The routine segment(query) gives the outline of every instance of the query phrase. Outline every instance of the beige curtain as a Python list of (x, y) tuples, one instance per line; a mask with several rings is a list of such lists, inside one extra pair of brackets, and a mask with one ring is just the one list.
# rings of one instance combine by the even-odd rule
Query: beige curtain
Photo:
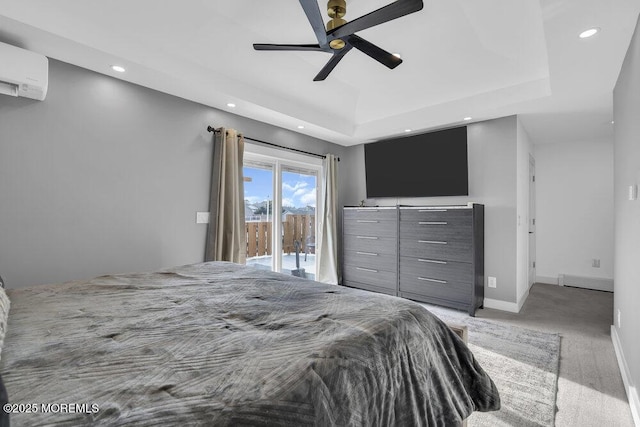
[(244, 138), (236, 130), (220, 128), (215, 134), (212, 164), (212, 169), (210, 203), (210, 221), (208, 229), (205, 253), (205, 261), (229, 261), (242, 264), (246, 263), (246, 240), (244, 202), (243, 167)]
[(336, 218), (338, 202), (337, 201), (337, 192), (338, 160), (334, 155), (327, 154), (323, 162), (323, 179), (322, 188), (323, 210), (321, 217), (320, 231), (318, 245), (319, 252), (317, 257), (318, 263), (318, 281), (333, 284), (338, 284), (338, 267), (337, 244), (338, 238), (337, 233)]

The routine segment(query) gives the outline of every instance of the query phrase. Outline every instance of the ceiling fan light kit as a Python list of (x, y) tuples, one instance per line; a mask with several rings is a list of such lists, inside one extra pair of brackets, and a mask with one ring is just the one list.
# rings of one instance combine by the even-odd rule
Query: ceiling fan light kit
[(346, 13), (346, 0), (329, 0), (327, 4), (327, 13), (331, 20), (325, 26), (317, 0), (299, 0), (302, 7), (315, 33), (318, 44), (253, 44), (255, 50), (287, 51), (318, 51), (330, 53), (334, 55), (314, 79), (314, 81), (324, 80), (351, 48), (356, 48), (370, 57), (391, 69), (397, 67), (403, 60), (392, 54), (356, 35), (355, 33), (418, 11), (423, 8), (423, 0), (398, 0), (388, 5), (360, 17), (350, 22), (343, 19)]

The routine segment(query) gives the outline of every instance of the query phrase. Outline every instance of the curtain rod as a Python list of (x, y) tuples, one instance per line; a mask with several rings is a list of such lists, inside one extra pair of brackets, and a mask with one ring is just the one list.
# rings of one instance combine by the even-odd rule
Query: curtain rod
[[(323, 155), (305, 151), (272, 143), (256, 139), (244, 136), (244, 139), (263, 144), (275, 147), (282, 149), (293, 151), (308, 155), (322, 158), (326, 158), (326, 155)], [(212, 126), (208, 126), (207, 129), (208, 132), (219, 133), (220, 129), (213, 128)], [(336, 157), (337, 161), (341, 161), (339, 157)]]

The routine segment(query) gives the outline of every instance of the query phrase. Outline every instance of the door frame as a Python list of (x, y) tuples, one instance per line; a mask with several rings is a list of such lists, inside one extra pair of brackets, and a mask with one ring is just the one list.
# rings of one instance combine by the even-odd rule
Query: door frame
[[(316, 172), (316, 204), (315, 227), (315, 236), (319, 235), (320, 214), (323, 210), (323, 201), (321, 195), (322, 168), (323, 164), (322, 159), (283, 150), (245, 142), (244, 161), (273, 165), (273, 187), (272, 191), (273, 197), (273, 219), (278, 213), (278, 218), (281, 218), (282, 202), (282, 171), (288, 166)], [(274, 237), (272, 241), (272, 271), (282, 272), (282, 241), (274, 236), (282, 236), (282, 220), (274, 221), (272, 218), (272, 232)], [(318, 263), (316, 262), (314, 275), (318, 278)], [(321, 249), (316, 246), (316, 254)]]
[(535, 158), (529, 153), (529, 201), (528, 224), (528, 287), (530, 288), (536, 280), (536, 272), (537, 268), (536, 263), (536, 189), (535, 166)]

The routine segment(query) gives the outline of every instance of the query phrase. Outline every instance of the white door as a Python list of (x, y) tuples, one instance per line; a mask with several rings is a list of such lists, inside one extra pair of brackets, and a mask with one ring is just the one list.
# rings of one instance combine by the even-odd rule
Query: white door
[(529, 287), (531, 287), (535, 281), (536, 275), (536, 233), (535, 235), (536, 227), (536, 198), (535, 165), (535, 159), (530, 155), (529, 172), (529, 222), (528, 226), (529, 238), (529, 272), (528, 279)]

